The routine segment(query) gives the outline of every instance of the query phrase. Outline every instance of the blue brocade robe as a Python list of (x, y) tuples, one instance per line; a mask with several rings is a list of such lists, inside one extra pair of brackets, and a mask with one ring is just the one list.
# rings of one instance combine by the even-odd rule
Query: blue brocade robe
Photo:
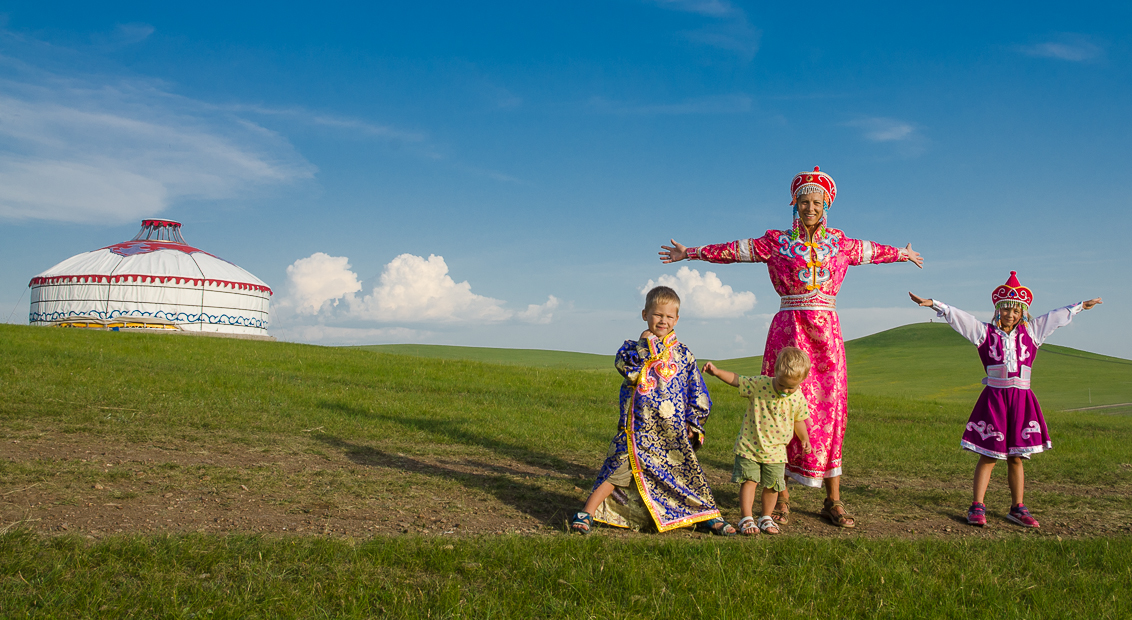
[[(610, 479), (627, 461), (633, 480), (624, 487), (616, 486), (614, 493), (595, 512), (595, 520), (611, 525), (638, 529), (650, 519), (659, 532), (687, 526), (720, 516), (705, 475), (697, 459), (693, 444), (701, 445), (704, 437), (704, 424), (710, 412), (711, 400), (695, 359), (687, 347), (677, 340), (673, 332), (662, 339), (652, 336), (636, 341), (626, 341), (616, 355), (615, 366), (625, 378), (620, 391), (620, 419), (618, 429), (593, 489)], [(688, 426), (696, 433), (695, 440), (689, 441)]]

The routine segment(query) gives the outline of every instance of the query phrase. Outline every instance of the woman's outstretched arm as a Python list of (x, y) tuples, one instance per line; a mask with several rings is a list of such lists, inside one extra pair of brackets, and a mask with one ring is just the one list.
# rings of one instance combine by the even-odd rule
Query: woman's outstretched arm
[(906, 247), (901, 249), (901, 252), (906, 256), (908, 261), (915, 263), (918, 268), (922, 269), (924, 260), (920, 253), (912, 249), (911, 243), (908, 243)]
[(660, 255), (662, 262), (667, 264), (687, 259), (687, 247), (671, 239), (672, 246), (661, 245), (662, 250), (658, 254)]
[(722, 244), (713, 244), (696, 247), (687, 247), (671, 239), (672, 246), (662, 245), (662, 250), (658, 253), (663, 263), (670, 263), (685, 260), (700, 260), (713, 263), (725, 264), (743, 262), (766, 262), (777, 247), (773, 241), (769, 239), (769, 230), (768, 236), (757, 239), (744, 239)]

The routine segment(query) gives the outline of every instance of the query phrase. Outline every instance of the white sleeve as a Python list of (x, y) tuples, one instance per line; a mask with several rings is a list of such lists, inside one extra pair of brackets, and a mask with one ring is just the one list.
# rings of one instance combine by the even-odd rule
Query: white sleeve
[(976, 346), (980, 346), (987, 336), (987, 326), (972, 315), (962, 310), (950, 306), (937, 300), (933, 300), (932, 308), (937, 311), (937, 316), (943, 318), (960, 334)]
[(1030, 321), (1029, 326), (1030, 334), (1036, 345), (1041, 346), (1048, 337), (1058, 328), (1069, 324), (1074, 316), (1083, 309), (1083, 304), (1080, 303), (1051, 311)]

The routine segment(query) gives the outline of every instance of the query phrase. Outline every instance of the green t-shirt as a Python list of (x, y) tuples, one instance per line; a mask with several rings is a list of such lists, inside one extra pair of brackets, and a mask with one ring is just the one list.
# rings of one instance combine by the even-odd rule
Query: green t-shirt
[(771, 377), (763, 376), (752, 377), (740, 376), (738, 385), (741, 396), (750, 400), (750, 404), (744, 417), (734, 449), (734, 454), (762, 463), (785, 463), (787, 459), (786, 446), (794, 435), (794, 422), (808, 419), (810, 415), (808, 405), (800, 389), (787, 396), (776, 394)]

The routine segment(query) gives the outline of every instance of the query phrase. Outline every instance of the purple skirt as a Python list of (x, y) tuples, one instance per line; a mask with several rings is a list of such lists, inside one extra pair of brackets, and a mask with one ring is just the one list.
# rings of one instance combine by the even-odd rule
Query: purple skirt
[(1053, 448), (1039, 403), (1031, 390), (1014, 388), (994, 388), (989, 386), (984, 388), (972, 412), (961, 442), (961, 447), (984, 456), (1005, 460), (1009, 456), (1019, 456), (1028, 459), (1030, 455)]

